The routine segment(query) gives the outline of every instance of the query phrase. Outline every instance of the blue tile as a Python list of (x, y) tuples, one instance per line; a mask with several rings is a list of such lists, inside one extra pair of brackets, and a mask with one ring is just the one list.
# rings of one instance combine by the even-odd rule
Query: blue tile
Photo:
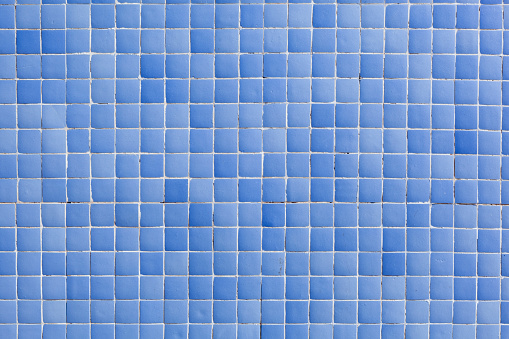
[(478, 28), (478, 21), (479, 13), (476, 7), (472, 5), (461, 5), (457, 7), (457, 18), (456, 28)]
[(428, 28), (431, 26), (432, 16), (432, 9), (430, 5), (410, 5), (410, 13), (409, 28)]
[(380, 28), (384, 27), (384, 10), (383, 6), (379, 5), (374, 5), (372, 6), (366, 6), (362, 8), (361, 15), (361, 23), (363, 28)]

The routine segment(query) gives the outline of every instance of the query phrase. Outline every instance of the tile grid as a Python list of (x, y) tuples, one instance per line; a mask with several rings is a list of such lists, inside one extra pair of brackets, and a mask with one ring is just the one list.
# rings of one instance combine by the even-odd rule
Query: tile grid
[[(480, 131), (479, 126), (476, 126), (477, 138), (477, 142), (479, 145), (479, 135)], [(138, 136), (139, 134), (140, 141), (141, 143), (141, 133), (142, 131), (140, 127), (138, 127), (139, 132)], [(478, 78), (477, 81), (478, 84), (477, 91), (479, 94), (479, 83), (480, 83), (479, 79), (479, 75), (476, 77)], [(430, 135), (431, 139), (430, 140), (432, 146), (433, 144), (432, 136), (433, 128)], [(43, 130), (41, 129), (40, 128), (41, 136), (41, 143), (42, 143), (44, 139), (43, 140), (42, 134)], [(89, 127), (89, 135), (91, 136), (92, 129), (93, 128)], [(476, 112), (478, 121), (480, 119), (479, 112)], [(479, 52), (477, 53), (478, 57), (478, 63), (480, 63), (480, 59)], [(359, 135), (360, 135), (361, 127), (357, 127)], [(139, 175), (138, 173), (138, 180), (142, 180), (141, 177), (140, 173)], [(453, 199), (453, 203), (452, 206), (454, 212), (454, 210), (455, 202)], [(43, 238), (42, 230), (41, 228), (41, 235), (40, 233), (41, 239), (41, 243), (42, 241), (42, 236)], [(478, 252), (475, 253), (476, 258), (480, 257), (479, 256)], [(431, 212), (431, 210), (430, 209), (429, 215), (430, 219), (432, 217)], [(311, 276), (308, 272), (308, 277), (310, 281), (311, 277)], [(357, 175), (357, 179), (360, 180), (359, 173)], [(407, 78), (406, 82), (408, 85), (409, 81), (408, 78)], [(311, 190), (311, 184), (308, 185), (309, 189)], [(92, 31), (90, 31), (90, 39), (92, 35)], [(360, 144), (360, 136), (358, 137), (358, 141)], [(357, 159), (360, 159), (360, 153), (361, 155), (360, 151), (358, 154), (359, 158)], [(361, 205), (358, 200), (357, 201), (357, 205)], [(140, 89), (139, 95), (141, 96), (141, 86)], [(454, 184), (456, 181), (456, 180), (454, 177), (453, 180)], [(92, 78), (90, 81), (90, 85), (92, 85)], [(139, 167), (138, 171), (139, 174), (140, 172), (141, 169)], [(455, 232), (452, 233), (453, 238), (454, 240), (454, 236)], [(407, 54), (407, 60), (409, 60), (408, 53)], [(430, 165), (431, 167), (432, 165), (432, 161), (430, 161)], [(91, 288), (91, 281), (89, 284), (90, 287), (88, 288)], [(286, 226), (284, 226), (285, 230), (285, 234), (286, 232)], [(359, 232), (359, 230), (361, 229), (357, 228), (357, 232)], [(382, 214), (383, 217), (383, 208), (381, 212)], [(285, 151), (285, 155), (289, 152)], [(16, 152), (16, 156), (18, 156), (18, 152)], [(477, 181), (478, 177), (476, 174), (476, 179)], [(311, 303), (311, 299), (307, 300)], [(215, 122), (215, 116), (212, 117), (214, 117), (213, 119)], [(289, 178), (286, 175), (285, 179)], [(90, 227), (90, 231), (91, 230), (94, 228)], [(67, 182), (67, 175), (65, 181)], [(480, 35), (478, 32), (478, 36), (480, 37)], [(360, 123), (360, 117), (359, 119), (359, 125)], [(288, 127), (288, 123), (287, 121), (287, 126), (285, 127)], [(213, 139), (215, 133), (213, 133)], [(195, 179), (191, 179), (191, 181), (193, 180), (197, 180)], [(476, 275), (476, 278), (478, 278), (478, 275)], [(16, 128), (16, 132), (18, 129), (19, 128)], [(263, 249), (261, 252), (264, 253)], [(407, 99), (407, 104), (408, 102), (408, 97)], [(18, 183), (19, 181), (19, 176), (18, 178)], [(309, 323), (309, 318), (308, 320), (308, 325)], [(40, 48), (42, 48), (42, 43), (41, 46)], [(215, 81), (215, 76), (214, 79), (214, 83)], [(190, 87), (189, 86), (189, 91), (190, 91)], [(215, 128), (212, 129), (215, 131)], [(382, 133), (383, 133), (383, 129), (382, 128)], [(454, 217), (454, 213), (453, 214), (453, 219)], [(380, 244), (383, 245), (383, 242)], [(453, 268), (454, 266), (454, 261), (453, 264)], [(140, 52), (140, 56), (141, 58), (141, 54)], [(358, 105), (360, 106), (360, 102)], [(432, 168), (430, 167), (430, 171)], [(286, 207), (286, 203), (285, 201), (285, 205)], [(90, 236), (91, 238), (91, 234), (90, 232)], [(140, 279), (141, 279), (140, 275), (139, 278)], [(357, 301), (358, 302), (359, 302), (358, 298)], [(91, 303), (90, 301), (90, 305), (91, 307)], [(358, 321), (357, 324), (358, 325), (359, 325)], [(358, 31), (362, 31), (362, 28), (361, 30)], [(289, 102), (285, 103), (288, 104), (288, 103)], [(92, 158), (89, 159), (92, 160)], [(311, 176), (308, 177), (311, 178)], [(211, 198), (214, 199), (214, 198), (215, 197)], [(360, 237), (356, 238), (359, 239), (359, 238)], [(165, 79), (166, 81), (166, 76)], [(360, 94), (360, 89), (359, 92)], [(116, 156), (116, 151), (115, 154)], [(382, 170), (383, 172), (383, 167)], [(382, 189), (383, 191), (383, 186)], [(67, 194), (68, 196), (68, 191)], [(454, 223), (454, 218), (453, 221)], [(311, 233), (311, 228), (310, 231)], [(116, 238), (115, 236), (114, 239)], [(42, 242), (41, 245), (42, 247)], [(41, 264), (42, 266), (42, 261)], [(16, 274), (17, 276), (17, 271)], [(406, 275), (405, 278), (406, 280)], [(189, 93), (190, 96), (190, 92)], [(383, 134), (382, 135), (383, 138)], [(454, 195), (453, 198), (454, 199)]]

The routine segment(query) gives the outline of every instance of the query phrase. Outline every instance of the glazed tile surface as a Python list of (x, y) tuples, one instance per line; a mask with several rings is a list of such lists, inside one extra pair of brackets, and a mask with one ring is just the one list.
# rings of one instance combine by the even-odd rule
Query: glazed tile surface
[(294, 0), (284, 4), (274, 0), (144, 0), (140, 3), (133, 0), (0, 0), (0, 337), (6, 339), (151, 338), (231, 339), (325, 338), (392, 339), (415, 338), (509, 338), (509, 192), (509, 58), (509, 25), (502, 0), (422, 1)]

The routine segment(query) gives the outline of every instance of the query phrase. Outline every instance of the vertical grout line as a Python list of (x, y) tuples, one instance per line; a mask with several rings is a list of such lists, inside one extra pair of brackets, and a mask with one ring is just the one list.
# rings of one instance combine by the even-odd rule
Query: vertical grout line
[[(216, 5), (202, 5), (205, 6), (213, 6), (213, 29), (212, 27), (213, 35), (213, 80), (212, 78), (213, 83), (212, 112), (212, 166), (211, 181), (212, 185), (211, 220), (211, 231), (212, 235), (211, 254), (212, 265), (211, 270), (212, 274), (212, 290), (216, 280), (215, 275), (215, 256), (216, 250), (214, 245), (215, 233), (215, 224), (214, 220), (215, 204), (215, 197), (213, 191), (214, 185), (215, 171), (216, 167), (215, 164), (216, 154), (215, 150), (216, 132), (216, 126), (215, 122), (216, 114), (216, 68), (215, 70), (216, 62), (216, 33), (215, 22)], [(212, 291), (211, 312), (211, 317), (212, 337), (214, 334), (214, 308), (215, 300)]]
[[(239, 260), (240, 250), (239, 241), (240, 237), (239, 216), (239, 205), (240, 207), (238, 196), (238, 185), (240, 174), (240, 102), (241, 104), (240, 95), (241, 86), (240, 61), (241, 54), (240, 45), (240, 4), (238, 4), (237, 15), (238, 13), (238, 19), (236, 23), (237, 37), (237, 51), (236, 55), (237, 59), (237, 72), (236, 79), (238, 88), (236, 110), (236, 140), (237, 144), (236, 153), (236, 164), (237, 168), (235, 182), (236, 195), (235, 196), (235, 227), (236, 255), (235, 262), (236, 266), (235, 273), (235, 312), (236, 316), (235, 321), (235, 334), (237, 338), (239, 334), (239, 295), (238, 291), (239, 271)], [(214, 191), (214, 199), (215, 197), (215, 189)]]
[[(308, 166), (308, 191), (309, 193), (307, 198), (308, 210), (308, 218), (307, 222), (308, 234), (308, 272), (307, 283), (309, 287), (307, 314), (307, 325), (308, 329), (307, 331), (308, 337), (310, 336), (311, 310), (311, 244), (311, 239), (312, 229), (310, 219), (311, 221), (311, 153), (312, 127), (312, 72), (313, 68), (312, 63), (313, 54), (310, 52), (310, 60), (309, 99), (309, 121), (308, 128), (309, 134), (308, 138), (309, 148), (309, 152), (307, 156)], [(310, 50), (312, 53), (313, 20), (314, 0), (311, 0), (311, 33)], [(286, 126), (288, 132), (288, 107), (287, 112)], [(285, 165), (287, 162), (287, 152), (285, 155)], [(288, 175), (286, 174), (285, 182), (288, 182)], [(286, 93), (288, 97), (288, 86), (287, 84)], [(285, 293), (286, 291), (286, 280), (285, 282)], [(287, 21), (287, 26), (289, 26), (289, 21)], [(288, 85), (288, 76), (286, 81)], [(289, 41), (288, 43), (288, 51), (289, 49)], [(287, 102), (288, 98), (286, 98)]]
[[(500, 150), (498, 166), (499, 164), (499, 186), (499, 192), (502, 193), (502, 189), (503, 177), (502, 173), (503, 157), (503, 145), (502, 141), (503, 135), (503, 98), (501, 98), (499, 110), (500, 114), (499, 120), (501, 133), (500, 134), (500, 142), (499, 144)], [(498, 218), (499, 236), (500, 240), (499, 244), (500, 254), (500, 262), (502, 258), (503, 246), (504, 245), (503, 238), (503, 219), (502, 219), (504, 207), (500, 205), (499, 209)], [(501, 307), (502, 303), (501, 301), (498, 308), (499, 314), (498, 323), (499, 321), (498, 329), (499, 337), (503, 336), (502, 335), (502, 329), (501, 322), (502, 324), (501, 314), (502, 312)], [(505, 9), (506, 5), (504, 3), (501, 7), (502, 13), (502, 29), (504, 29), (505, 23), (504, 21), (509, 18), (505, 18)], [(503, 300), (502, 295), (502, 283), (503, 281), (500, 277), (498, 287), (500, 292), (499, 297), (500, 301)], [(503, 57), (500, 57), (501, 66), (501, 70), (500, 79), (503, 79)], [(502, 53), (503, 55), (504, 39), (504, 32), (502, 32)], [(503, 93), (503, 83), (504, 82), (500, 81), (500, 92)], [(500, 202), (502, 205), (502, 195), (501, 193)], [(501, 272), (498, 273), (501, 275)]]
[[(332, 145), (332, 150), (329, 152), (332, 156), (332, 172), (331, 176), (332, 194), (331, 200), (329, 203), (332, 208), (332, 222), (331, 226), (332, 232), (332, 250), (331, 248), (332, 265), (330, 273), (332, 282), (331, 291), (331, 313), (332, 335), (334, 335), (334, 325), (335, 309), (334, 304), (336, 288), (335, 287), (335, 277), (334, 272), (336, 253), (336, 230), (334, 227), (334, 207), (336, 187), (335, 174), (335, 160), (334, 156), (336, 143), (335, 141), (336, 133), (335, 135), (336, 119), (336, 109), (338, 100), (337, 95), (338, 67), (338, 46), (337, 42), (338, 36), (338, 24), (337, 20), (339, 3), (334, 3), (334, 48), (332, 53), (334, 66), (332, 75), (334, 99), (331, 105), (333, 114), (333, 125), (331, 129), (333, 138)], [(356, 241), (355, 248), (358, 249), (358, 238), (356, 235)], [(311, 142), (309, 147), (312, 147)], [(357, 228), (355, 231), (357, 235)], [(310, 219), (311, 217), (311, 211), (310, 213)]]
[(138, 133), (137, 156), (137, 167), (138, 195), (138, 199), (136, 211), (137, 211), (137, 222), (136, 226), (138, 234), (138, 251), (137, 256), (139, 264), (138, 269), (138, 320), (137, 329), (139, 338), (141, 318), (141, 275), (141, 257), (142, 253), (141, 248), (141, 231), (140, 227), (141, 213), (141, 208), (140, 204), (141, 196), (140, 188), (141, 184), (141, 140), (142, 142), (141, 133), (142, 132), (141, 125), (141, 113), (142, 93), (141, 88), (142, 82), (141, 77), (142, 38), (143, 29), (141, 22), (141, 16), (144, 6), (142, 0), (140, 0), (140, 18), (138, 21), (139, 32), (138, 61), (137, 59), (138, 67), (138, 102), (136, 103), (137, 109), (137, 119), (138, 117), (137, 125)]
[[(384, 160), (383, 156), (384, 152), (383, 143), (384, 133), (384, 129), (381, 127), (381, 146), (380, 151), (381, 171), (380, 175), (381, 179), (381, 191), (380, 202), (381, 218), (380, 222), (381, 230), (381, 259), (380, 298), (380, 309), (382, 313), (383, 311), (384, 304), (383, 301), (383, 253), (383, 236), (385, 228), (383, 223), (384, 211), (384, 176), (383, 172), (384, 166)], [(382, 45), (382, 101), (381, 105), (382, 123), (384, 116), (385, 90), (385, 80), (384, 75), (385, 67), (385, 37), (386, 15), (385, 17), (386, 9), (386, 3), (384, 0), (383, 7), (383, 14)], [(383, 313), (379, 315), (380, 327), (380, 336), (383, 336), (383, 330), (384, 322), (382, 317)], [(408, 108), (408, 76), (406, 82), (406, 93), (405, 97), (406, 101), (406, 105)], [(403, 243), (405, 257), (403, 262), (405, 263), (406, 259), (406, 231), (405, 233), (404, 245)], [(406, 271), (404, 267), (405, 276), (403, 278), (406, 284)], [(362, 22), (362, 12), (361, 14), (361, 24)], [(359, 120), (361, 118), (359, 114)], [(359, 148), (360, 150), (360, 143)]]
[[(284, 28), (286, 32), (285, 39), (286, 37), (286, 45), (282, 54), (285, 56), (285, 96), (284, 113), (285, 111), (285, 152), (284, 156), (285, 160), (284, 183), (284, 215), (285, 217), (283, 231), (283, 265), (286, 265), (287, 255), (287, 224), (288, 216), (287, 203), (288, 199), (287, 195), (288, 179), (287, 167), (288, 149), (288, 126), (289, 128), (288, 119), (288, 75), (287, 77), (288, 67), (289, 43), (288, 39), (289, 25), (289, 18), (288, 3), (286, 9), (286, 27)], [(287, 293), (287, 279), (284, 269), (283, 272), (283, 303), (285, 307), (284, 330), (286, 336), (286, 306), (288, 301), (286, 297)], [(309, 334), (309, 304), (308, 306), (308, 336)], [(264, 13), (264, 28), (266, 27), (265, 20), (265, 10)], [(275, 7), (279, 5), (271, 5)]]
[[(310, 33), (311, 37), (310, 44), (310, 50), (309, 57), (310, 61), (309, 78), (310, 93), (309, 100), (309, 121), (308, 126), (310, 133), (310, 140), (312, 135), (312, 109), (313, 82), (312, 84), (313, 77), (312, 73), (313, 69), (313, 57), (314, 53), (313, 48), (314, 24), (313, 20), (315, 1), (311, 0), (309, 7), (311, 11), (310, 16)], [(308, 323), (310, 322), (311, 289), (311, 249), (312, 229), (311, 224), (312, 223), (308, 222), (308, 251), (307, 256), (308, 256), (307, 279), (307, 289), (308, 293), (307, 297), (308, 307)], [(308, 184), (308, 196), (307, 198), (309, 206), (309, 215), (311, 208), (311, 194), (312, 190), (311, 179), (311, 148), (307, 159), (308, 161)], [(308, 325), (308, 335), (310, 330)], [(310, 222), (310, 214), (308, 219)]]
[[(19, 308), (18, 304), (19, 300), (19, 292), (17, 287), (19, 282), (18, 269), (18, 258), (19, 254), (18, 249), (17, 229), (18, 223), (18, 212), (17, 205), (16, 203), (15, 208), (16, 246), (15, 261), (16, 265), (15, 269), (16, 293), (15, 308), (16, 312), (15, 316), (16, 324), (16, 337), (19, 337)], [(15, 53), (14, 57), (15, 59), (15, 89), (17, 94), (18, 77), (17, 44), (17, 29), (16, 10), (17, 8), (15, 0), (13, 8), (14, 33)], [(16, 126), (15, 124), (16, 140), (16, 161), (18, 166), (19, 152), (19, 130), (18, 107), (17, 96), (15, 99), (15, 118)], [(17, 201), (19, 202), (19, 165), (16, 175)], [(40, 236), (40, 245), (42, 250), (42, 223), (40, 218), (39, 232)], [(41, 299), (42, 297), (42, 251), (40, 261), (41, 269)], [(41, 173), (42, 175), (42, 156), (39, 154)], [(42, 200), (42, 187), (41, 189), (41, 202)], [(39, 215), (41, 214), (41, 210), (39, 208)], [(42, 185), (42, 178), (41, 180), (41, 187)], [(42, 136), (41, 138), (41, 144), (42, 142)]]
[[(429, 223), (428, 238), (428, 250), (430, 254), (428, 256), (428, 262), (430, 263), (430, 267), (428, 269), (428, 318), (429, 320), (431, 316), (431, 247), (431, 211), (432, 207), (431, 200), (432, 166), (432, 155), (430, 153), (429, 170), (429, 197), (428, 195), (429, 203), (429, 209), (428, 216), (430, 224)], [(431, 57), (430, 80), (430, 119), (430, 151), (432, 154), (433, 147), (433, 85), (433, 51), (434, 53), (433, 44), (433, 40), (435, 35), (435, 31), (433, 25), (433, 16), (434, 6), (432, 3), (431, 12), (432, 10), (431, 23), (431, 52), (430, 59)], [(429, 329), (429, 333), (431, 333), (431, 326), (428, 325)], [(408, 113), (407, 115), (407, 130), (408, 128)], [(409, 11), (408, 19), (410, 20), (410, 9)], [(406, 177), (408, 178), (408, 165), (407, 170)], [(408, 139), (407, 141), (407, 154), (408, 152)], [(410, 67), (410, 62), (408, 62), (408, 66)], [(407, 180), (407, 189), (408, 187), (408, 179)], [(454, 204), (453, 206), (453, 214), (454, 212)], [(410, 38), (408, 41), (410, 42)], [(406, 312), (405, 317), (406, 319)]]
[(163, 111), (163, 155), (162, 153), (163, 169), (161, 185), (163, 185), (162, 210), (162, 230), (163, 242), (162, 246), (163, 264), (162, 281), (163, 301), (163, 312), (162, 319), (163, 335), (165, 335), (166, 313), (166, 299), (165, 294), (166, 286), (166, 267), (167, 261), (166, 254), (166, 229), (165, 216), (166, 206), (165, 202), (166, 172), (166, 137), (167, 127), (166, 123), (167, 115), (167, 94), (166, 92), (167, 88), (166, 84), (167, 80), (166, 60), (167, 56), (166, 52), (167, 26), (167, 4), (164, 0), (163, 10), (164, 8), (164, 21), (163, 25), (164, 29), (164, 48), (162, 56), (163, 56), (163, 101), (162, 105)]
[[(360, 237), (360, 170), (359, 162), (360, 164), (360, 118), (361, 96), (361, 78), (360, 74), (361, 66), (361, 52), (362, 36), (361, 17), (362, 3), (363, 2), (359, 1), (358, 9), (359, 17), (359, 25), (358, 52), (359, 58), (358, 65), (359, 69), (358, 82), (358, 95), (356, 99), (357, 103), (356, 111), (357, 115), (356, 127), (357, 131), (357, 147), (356, 151), (357, 161), (356, 190), (356, 196), (355, 200), (356, 206), (356, 223), (357, 233)], [(358, 312), (359, 308), (359, 293), (360, 263), (360, 250), (358, 250), (356, 258), (356, 262), (357, 266), (356, 275), (357, 284), (356, 307), (357, 314), (355, 318), (356, 324), (356, 335), (358, 334), (358, 330), (360, 325)]]
[(237, 35), (237, 72), (238, 94), (238, 100), (236, 113), (237, 133), (237, 178), (235, 178), (235, 196), (236, 206), (235, 210), (236, 214), (236, 239), (237, 244), (236, 249), (236, 271), (235, 286), (236, 308), (236, 324), (235, 331), (237, 338), (239, 334), (239, 295), (238, 291), (239, 271), (239, 264), (240, 248), (239, 244), (240, 234), (240, 227), (239, 208), (240, 206), (238, 194), (238, 186), (240, 174), (240, 109), (241, 105), (240, 94), (241, 89), (240, 83), (241, 74), (240, 61), (241, 56), (240, 41), (240, 14), (241, 8), (239, 2), (237, 11), (238, 19), (236, 23)]
[[(41, 66), (41, 70), (39, 75), (40, 79), (40, 101), (41, 103), (39, 108), (41, 116), (41, 153), (42, 151), (42, 106), (43, 100), (42, 93), (43, 95), (42, 84), (42, 51), (43, 53), (42, 46), (42, 27), (41, 18), (42, 13), (41, 12), (42, 8), (39, 4), (39, 27), (40, 31), (39, 35), (40, 49), (41, 54), (39, 57), (39, 61)], [(41, 337), (42, 337), (44, 325), (43, 308), (43, 297), (41, 292), (41, 296), (40, 308), (41, 314), (40, 318), (41, 324)], [(42, 278), (43, 274), (42, 267), (42, 252), (41, 255), (41, 289), (42, 287)], [(67, 188), (67, 167), (66, 170), (66, 178), (65, 182)], [(41, 194), (42, 192), (42, 179), (41, 181)], [(18, 196), (19, 194), (19, 182), (18, 184)], [(41, 244), (44, 237), (41, 236)], [(66, 168), (67, 166), (67, 155), (66, 157)], [(42, 232), (43, 228), (41, 228), (41, 234), (42, 236)], [(67, 144), (66, 146), (66, 152), (67, 150)], [(41, 201), (42, 199), (42, 193), (41, 195)], [(43, 249), (41, 246), (41, 252)], [(64, 257), (66, 258), (66, 253)], [(64, 261), (66, 264), (66, 259)], [(18, 200), (19, 202), (19, 197)]]
[[(92, 165), (92, 114), (91, 110), (92, 106), (92, 96), (91, 92), (92, 82), (91, 66), (92, 46), (92, 7), (91, 2), (87, 5), (88, 9), (88, 26), (89, 40), (88, 61), (88, 84), (89, 94), (88, 111), (89, 113), (88, 130), (89, 145), (88, 150), (90, 159), (89, 161), (91, 167)], [(90, 269), (88, 280), (89, 295), (88, 296), (89, 317), (88, 319), (91, 324), (91, 293), (92, 285), (91, 287), (92, 275), (92, 229), (90, 217), (90, 209), (89, 212), (89, 247)], [(66, 208), (65, 215), (67, 221), (67, 206)], [(67, 193), (67, 179), (66, 181), (66, 195)], [(92, 176), (92, 171), (90, 171), (90, 176)], [(65, 222), (66, 227), (68, 222)], [(91, 325), (89, 328), (91, 329)]]
[(191, 99), (191, 83), (192, 79), (191, 72), (191, 63), (193, 54), (191, 48), (191, 14), (192, 0), (189, 0), (189, 4), (188, 11), (189, 15), (188, 20), (188, 48), (189, 68), (188, 91), (187, 114), (187, 157), (188, 165), (187, 188), (186, 196), (187, 198), (186, 205), (187, 225), (187, 281), (188, 285), (187, 292), (187, 319), (186, 317), (187, 325), (187, 335), (189, 338), (190, 332), (190, 263), (190, 221), (189, 223), (190, 215), (190, 169), (191, 161), (190, 163), (191, 153), (190, 146), (191, 134), (191, 121), (190, 117)]
[[(334, 97), (335, 99), (333, 109), (333, 121), (332, 132), (333, 130), (332, 156), (333, 166), (332, 171), (333, 195), (331, 204), (332, 216), (333, 242), (332, 253), (332, 264), (333, 262), (332, 271), (333, 278), (332, 285), (332, 299), (331, 303), (332, 309), (332, 333), (333, 337), (335, 334), (335, 325), (334, 327), (336, 312), (335, 306), (336, 300), (336, 275), (335, 271), (336, 265), (336, 235), (335, 221), (336, 213), (335, 208), (336, 204), (336, 200), (335, 196), (337, 187), (336, 184), (336, 167), (337, 165), (336, 158), (337, 153), (336, 150), (337, 145), (336, 142), (337, 112), (338, 102), (337, 88), (338, 78), (338, 71), (339, 67), (338, 60), (339, 53), (338, 52), (338, 41), (339, 33), (338, 24), (339, 7), (340, 5), (338, 1), (335, 5), (335, 28), (334, 26), (335, 34), (334, 61), (335, 68), (334, 69)], [(355, 252), (358, 253), (359, 247), (359, 237), (358, 235), (359, 231), (357, 225), (355, 225), (355, 233), (356, 237)]]
[[(429, 223), (428, 238), (428, 249), (429, 253), (428, 258), (428, 262), (430, 263), (430, 267), (428, 269), (428, 319), (430, 319), (431, 314), (431, 252), (431, 212), (432, 206), (431, 201), (432, 165), (432, 156), (430, 153), (429, 170), (429, 175), (428, 173), (429, 181), (429, 197), (428, 195), (429, 203), (429, 209), (428, 216), (430, 224)], [(432, 135), (433, 123), (433, 99), (432, 95), (433, 71), (433, 60), (434, 50), (433, 46), (434, 36), (433, 15), (434, 7), (432, 4), (432, 14), (431, 37), (431, 52), (430, 59), (431, 57), (430, 80), (430, 121), (430, 151), (432, 154), (433, 140)], [(432, 328), (428, 324), (428, 333), (431, 333), (430, 329)], [(408, 178), (408, 164), (407, 168), (406, 177)], [(407, 129), (408, 127), (408, 113), (407, 115)], [(407, 154), (408, 152), (408, 140), (407, 142)], [(407, 180), (407, 189), (408, 187), (408, 179)], [(409, 20), (410, 18), (410, 11), (409, 13)]]
[[(482, 7), (480, 1), (479, 8), (477, 39), (477, 59), (476, 66), (477, 64), (476, 85), (477, 89), (476, 94), (476, 111), (477, 115), (476, 138), (476, 176), (476, 207), (477, 223), (476, 221), (477, 229), (477, 239), (479, 239), (479, 190), (479, 154), (481, 153), (479, 149), (480, 120), (480, 84), (479, 67), (480, 63), (481, 45), (480, 41), (481, 35), (480, 11)], [(478, 269), (477, 264), (479, 261), (479, 251), (476, 247), (475, 260), (475, 284), (476, 288), (475, 293), (475, 309), (474, 318), (476, 333), (477, 335), (479, 329), (477, 319), (478, 321), (478, 295)], [(456, 187), (454, 187), (454, 201), (456, 204)], [(454, 315), (454, 304), (453, 306), (453, 317)], [(454, 233), (453, 238), (454, 240)], [(454, 332), (454, 325), (453, 330)]]
[[(115, 0), (114, 7), (113, 40), (114, 46), (113, 59), (114, 63), (113, 78), (113, 110), (114, 116), (113, 127), (114, 131), (113, 135), (114, 139), (113, 170), (113, 200), (115, 200), (116, 192), (116, 181), (117, 149), (117, 142), (116, 144), (117, 136), (117, 98), (116, 94), (117, 86), (117, 59), (118, 55), (116, 45), (117, 47), (117, 3)], [(114, 273), (113, 282), (113, 315), (115, 320), (117, 309), (117, 274), (116, 270), (117, 248), (117, 244), (118, 228), (115, 221), (115, 203), (112, 203), (113, 213), (114, 244), (113, 251), (113, 275)], [(117, 338), (115, 328), (113, 331), (113, 339)], [(93, 177), (91, 171), (89, 176)], [(92, 185), (91, 187), (91, 194), (92, 192)], [(90, 211), (92, 211), (91, 207)]]
[[(262, 9), (262, 25), (261, 29), (262, 37), (262, 47), (261, 51), (262, 69), (262, 102), (260, 106), (261, 112), (261, 160), (260, 189), (261, 187), (260, 196), (260, 266), (260, 280), (259, 278), (260, 286), (259, 288), (260, 292), (260, 337), (263, 336), (263, 307), (263, 255), (264, 251), (263, 246), (264, 233), (263, 214), (263, 208), (264, 204), (263, 199), (263, 190), (264, 168), (265, 157), (264, 140), (266, 130), (264, 124), (264, 114), (266, 103), (263, 94), (265, 82), (264, 80), (265, 64), (265, 29), (264, 24), (265, 6), (265, 2), (263, 2)], [(286, 332), (284, 327), (283, 332), (286, 337)], [(256, 32), (255, 28), (252, 32)]]

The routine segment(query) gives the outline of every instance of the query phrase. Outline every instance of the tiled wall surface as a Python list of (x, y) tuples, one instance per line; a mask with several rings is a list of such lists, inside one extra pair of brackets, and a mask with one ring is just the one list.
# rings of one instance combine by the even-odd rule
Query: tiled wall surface
[(417, 2), (338, 0), (293, 0), (288, 3), (257, 0), (166, 0), (128, 1), (98, 0), (0, 0), (0, 339), (80, 339), (84, 338), (153, 339), (186, 338), (197, 339), (360, 338), (455, 338), (509, 338), (509, 235), (509, 157), (509, 81), (508, 71), (509, 38), (502, 0)]

